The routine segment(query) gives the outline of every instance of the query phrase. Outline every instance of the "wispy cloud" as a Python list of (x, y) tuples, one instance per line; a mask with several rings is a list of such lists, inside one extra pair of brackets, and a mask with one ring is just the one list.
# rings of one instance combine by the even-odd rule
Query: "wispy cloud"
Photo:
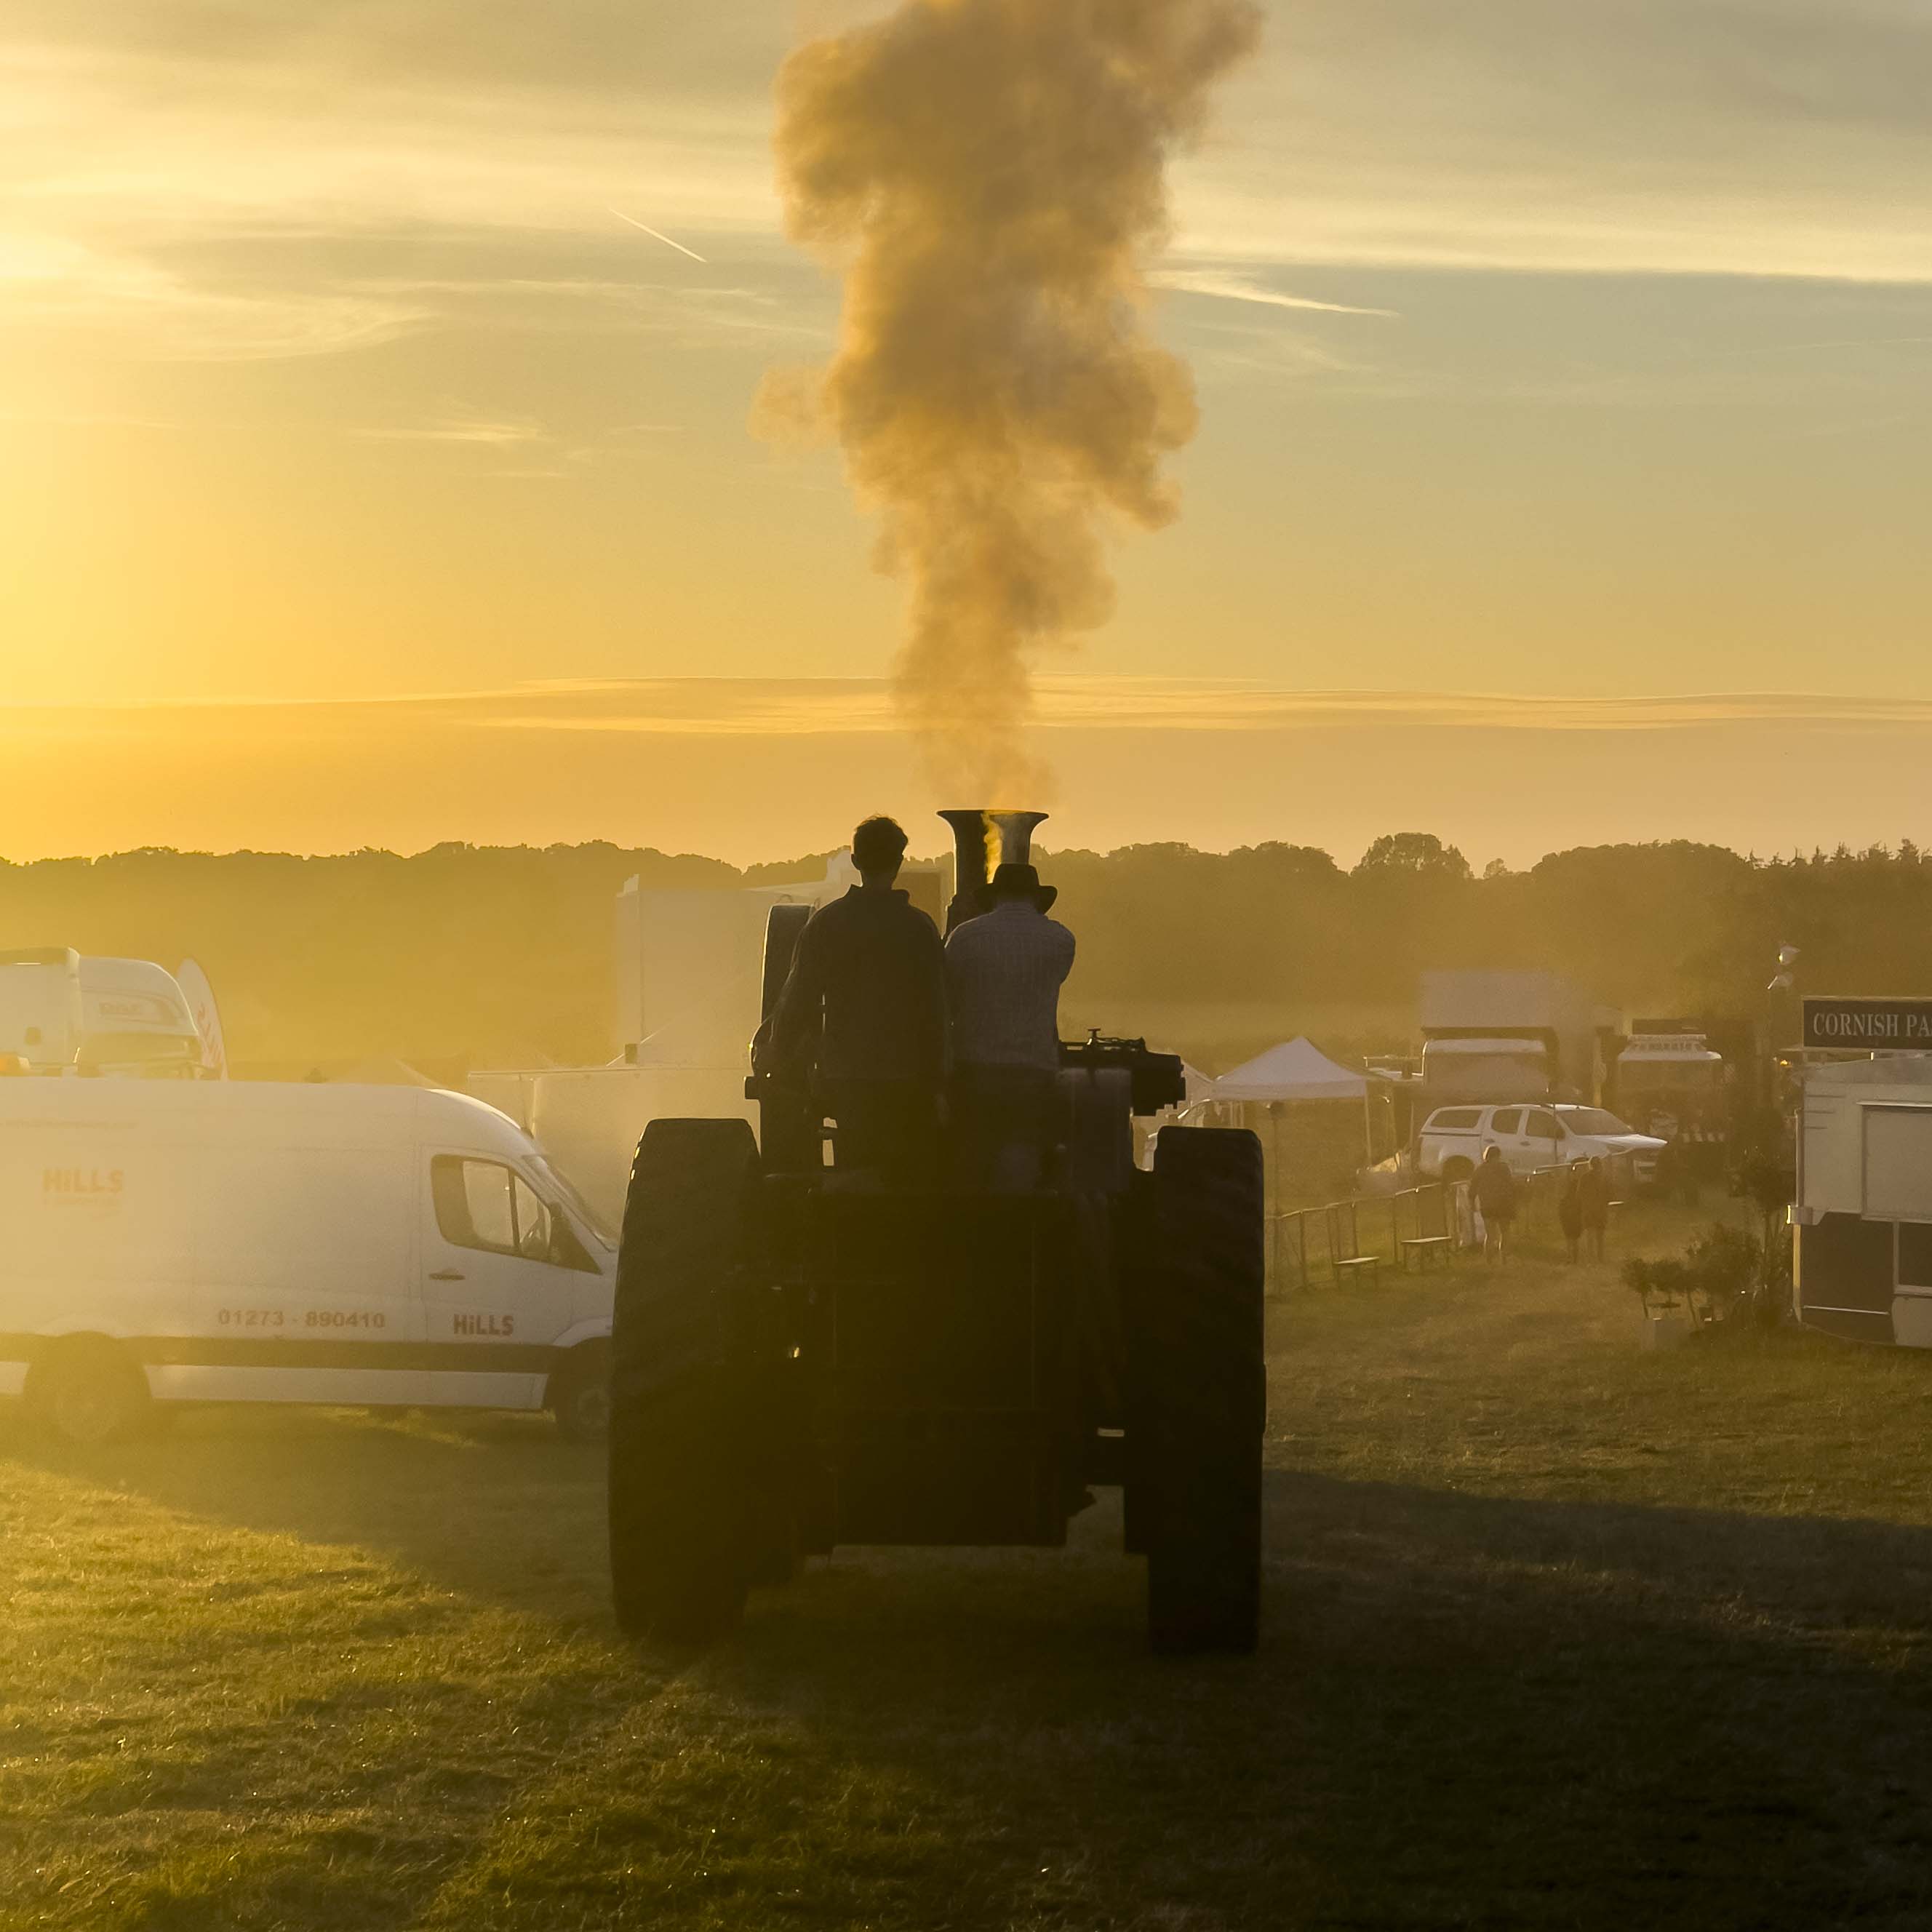
[[(1386, 734), (1392, 730), (1620, 734), (1772, 727), (1839, 730), (1932, 730), (1932, 699), (1780, 693), (1694, 693), (1620, 696), (1292, 689), (1246, 681), (1150, 677), (1048, 676), (1039, 680), (1036, 728), (1049, 732)], [(151, 705), (136, 707), (19, 706), (10, 713), (10, 736), (153, 730), (176, 725), (274, 730), (278, 721), (360, 735), (424, 729), (761, 738), (896, 733), (899, 727), (886, 681), (876, 679), (696, 679), (558, 681), (470, 692), (376, 698)]]
[(1397, 311), (1381, 308), (1359, 307), (1280, 292), (1260, 283), (1251, 277), (1228, 270), (1181, 268), (1154, 271), (1148, 279), (1155, 286), (1196, 296), (1292, 310), (1365, 317), (1394, 318)]
[(111, 338), (124, 350), (152, 359), (259, 360), (304, 356), (370, 346), (419, 326), (428, 314), (422, 304), (394, 295), (339, 288), (220, 286), (134, 252), (62, 238), (0, 235), (0, 326)]
[(440, 422), (419, 427), (390, 426), (356, 429), (350, 433), (359, 438), (378, 440), (477, 446), (499, 449), (550, 441), (548, 432), (539, 424), (531, 420), (496, 420), (466, 416), (455, 416)]
[[(542, 244), (567, 244), (586, 282), (622, 278), (620, 217), (673, 250), (715, 260), (713, 241), (776, 240), (780, 229), (769, 156), (769, 77), (790, 38), (784, 9), (638, 9), (590, 0), (488, 14), (449, 0), (396, 0), (354, 9), (290, 9), (279, 0), (102, 3), (0, 20), (7, 185), (0, 206), (0, 323), (113, 331), (150, 355), (245, 358), (324, 354), (367, 346), (438, 318), (439, 298), (358, 287), (317, 266), (327, 245), (346, 236), (467, 237), (494, 245), (506, 292)], [(1911, 0), (1636, 0), (1552, 8), (1546, 1), (1270, 0), (1267, 48), (1226, 101), (1210, 147), (1178, 175), (1178, 265), (1160, 278), (1178, 293), (1312, 314), (1376, 312), (1274, 286), (1268, 266), (1327, 264), (1932, 281), (1932, 117), (1921, 79), (1932, 62), (1932, 16)], [(205, 271), (211, 246), (262, 254), (262, 272), (246, 287)], [(718, 326), (760, 326), (718, 302)], [(654, 223), (623, 212), (635, 195)]]

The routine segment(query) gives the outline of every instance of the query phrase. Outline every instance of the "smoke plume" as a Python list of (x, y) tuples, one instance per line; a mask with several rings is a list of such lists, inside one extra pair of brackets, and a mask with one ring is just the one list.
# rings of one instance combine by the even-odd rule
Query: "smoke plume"
[(1160, 460), (1192, 436), (1197, 415), (1188, 370), (1148, 338), (1144, 266), (1167, 236), (1166, 158), (1199, 128), (1210, 85), (1255, 41), (1259, 17), (1250, 0), (907, 0), (886, 20), (802, 47), (780, 73), (777, 155), (793, 238), (831, 254), (845, 274), (839, 346), (829, 367), (769, 378), (760, 402), (763, 420), (837, 435), (856, 495), (880, 516), (879, 567), (908, 583), (909, 629), (896, 668), (897, 694), (938, 782), (969, 802), (1038, 797), (1042, 778), (1021, 749), (1038, 654), (1107, 620), (1114, 601), (1104, 545), (1111, 525), (1160, 527), (1178, 507)]

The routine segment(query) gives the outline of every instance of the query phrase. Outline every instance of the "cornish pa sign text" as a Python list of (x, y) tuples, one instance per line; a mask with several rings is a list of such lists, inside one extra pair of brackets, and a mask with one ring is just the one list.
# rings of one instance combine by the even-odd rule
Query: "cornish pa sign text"
[(1808, 1047), (1860, 1049), (1932, 1048), (1932, 998), (1806, 998), (1803, 1001), (1803, 1044)]

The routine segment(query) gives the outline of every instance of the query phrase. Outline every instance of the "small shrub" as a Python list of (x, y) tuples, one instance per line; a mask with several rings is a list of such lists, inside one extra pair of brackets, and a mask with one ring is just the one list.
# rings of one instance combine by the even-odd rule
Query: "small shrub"
[(1653, 1316), (1681, 1307), (1700, 1325), (1724, 1321), (1756, 1293), (1764, 1277), (1764, 1246), (1757, 1237), (1747, 1228), (1717, 1223), (1694, 1238), (1682, 1256), (1630, 1260), (1624, 1264), (1623, 1279), (1642, 1300), (1646, 1314)]

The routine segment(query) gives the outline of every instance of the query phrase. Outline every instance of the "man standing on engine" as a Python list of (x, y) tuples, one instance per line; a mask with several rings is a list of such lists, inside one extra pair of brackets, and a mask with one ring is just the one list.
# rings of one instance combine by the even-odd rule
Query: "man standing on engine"
[(952, 1088), (956, 1178), (968, 1189), (1022, 1192), (1039, 1185), (1054, 1137), (1059, 1052), (1058, 1000), (1075, 958), (1076, 943), (1070, 930), (1046, 916), (1056, 896), (1030, 865), (1001, 864), (988, 888), (988, 910), (956, 926), (946, 940), (945, 953), (956, 1069)]
[(947, 1012), (944, 950), (934, 923), (896, 885), (908, 840), (903, 830), (890, 818), (872, 817), (856, 828), (850, 848), (862, 883), (814, 913), (802, 931), (766, 1039), (754, 1056), (781, 1076), (804, 1079), (835, 1126), (834, 1164), (841, 1172), (871, 1172), (894, 1187), (931, 1186), (937, 1177), (940, 1108), (947, 1067)]

